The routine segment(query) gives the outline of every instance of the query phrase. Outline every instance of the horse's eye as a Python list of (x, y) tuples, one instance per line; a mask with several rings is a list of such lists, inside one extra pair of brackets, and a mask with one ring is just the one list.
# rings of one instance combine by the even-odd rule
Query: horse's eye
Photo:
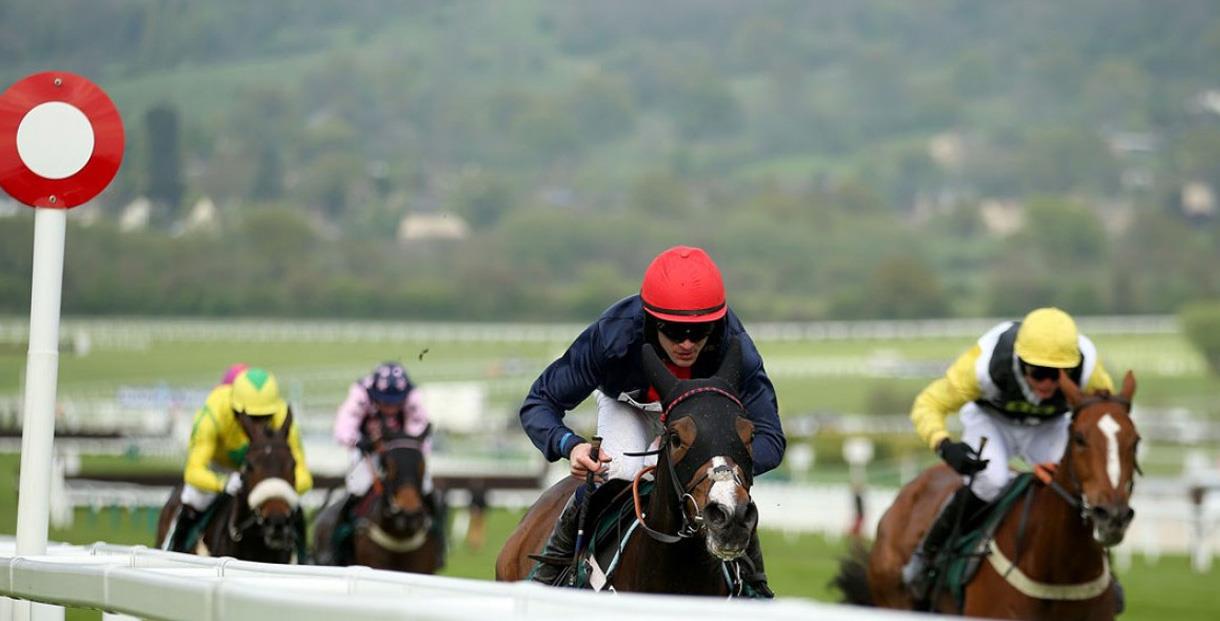
[(1086, 447), (1086, 441), (1084, 435), (1079, 432), (1073, 432), (1072, 439), (1075, 444), (1080, 447)]
[(681, 438), (676, 434), (672, 434), (669, 441), (670, 445), (673, 449), (677, 449), (681, 447), (682, 443)]

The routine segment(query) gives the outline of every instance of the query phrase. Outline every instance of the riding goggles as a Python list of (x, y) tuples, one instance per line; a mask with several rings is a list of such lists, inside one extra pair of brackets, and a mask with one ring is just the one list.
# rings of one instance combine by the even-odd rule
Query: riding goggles
[(687, 340), (698, 342), (709, 337), (717, 322), (696, 322), (692, 323), (680, 322), (658, 321), (657, 328), (659, 332), (675, 343), (681, 343)]
[(1058, 368), (1032, 365), (1026, 363), (1022, 361), (1021, 366), (1025, 375), (1034, 380), (1038, 381), (1055, 380), (1057, 381), (1062, 370)]

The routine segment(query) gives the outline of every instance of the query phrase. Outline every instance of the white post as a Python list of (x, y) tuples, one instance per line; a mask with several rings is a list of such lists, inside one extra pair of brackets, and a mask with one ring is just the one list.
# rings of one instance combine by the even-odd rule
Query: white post
[[(48, 533), (49, 499), (57, 385), (60, 310), (67, 211), (62, 209), (37, 208), (35, 218), (29, 342), (22, 422), (23, 426), (16, 542), (16, 555), (40, 555), (46, 552)], [(63, 620), (63, 608), (18, 601), (14, 611), (16, 620), (36, 619), (40, 621)]]

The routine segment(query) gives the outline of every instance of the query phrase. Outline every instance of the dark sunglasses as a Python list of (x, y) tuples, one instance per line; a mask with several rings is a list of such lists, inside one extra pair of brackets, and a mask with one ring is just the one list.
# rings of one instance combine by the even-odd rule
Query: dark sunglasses
[(1052, 380), (1058, 380), (1061, 370), (1058, 368), (1032, 365), (1021, 363), (1025, 374), (1032, 379), (1039, 381)]
[(675, 343), (679, 343), (689, 340), (693, 342), (698, 342), (708, 337), (714, 329), (715, 322), (690, 323), (657, 321), (657, 330)]

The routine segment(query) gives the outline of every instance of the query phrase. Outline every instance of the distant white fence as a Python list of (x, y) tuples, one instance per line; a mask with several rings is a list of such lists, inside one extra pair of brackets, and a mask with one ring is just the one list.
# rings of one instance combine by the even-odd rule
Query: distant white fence
[[(221, 341), (266, 342), (519, 342), (564, 343), (572, 340), (586, 325), (575, 323), (490, 323), (412, 322), (357, 320), (277, 320), (227, 318), (205, 319), (140, 318), (67, 318), (62, 321), (61, 335), (78, 349), (93, 347), (136, 349), (147, 347), (153, 342), (196, 342)], [(830, 340), (956, 338), (976, 337), (1002, 319), (994, 318), (965, 318), (957, 319), (790, 322), (750, 322), (747, 329), (757, 341), (817, 341)], [(1103, 316), (1078, 318), (1082, 330), (1090, 334), (1156, 334), (1173, 333), (1179, 330), (1174, 316)], [(28, 337), (28, 321), (23, 318), (0, 319), (0, 343), (24, 344)]]
[[(272, 618), (306, 621), (351, 618), (366, 620), (567, 620), (577, 616), (616, 620), (706, 621), (712, 619), (861, 621), (866, 619), (907, 620), (939, 618), (935, 616), (857, 608), (792, 599), (773, 601), (729, 601), (711, 598), (623, 594), (604, 594), (544, 587), (530, 583), (501, 583), (380, 571), (361, 567), (347, 568), (271, 565), (224, 558), (204, 558), (149, 549), (100, 543), (89, 546), (51, 545), (46, 555), (15, 557), (11, 541), (0, 541), (0, 595), (62, 606), (95, 608), (144, 618), (189, 621), (261, 621)], [(0, 618), (10, 618), (6, 608), (14, 603), (0, 596)]]

